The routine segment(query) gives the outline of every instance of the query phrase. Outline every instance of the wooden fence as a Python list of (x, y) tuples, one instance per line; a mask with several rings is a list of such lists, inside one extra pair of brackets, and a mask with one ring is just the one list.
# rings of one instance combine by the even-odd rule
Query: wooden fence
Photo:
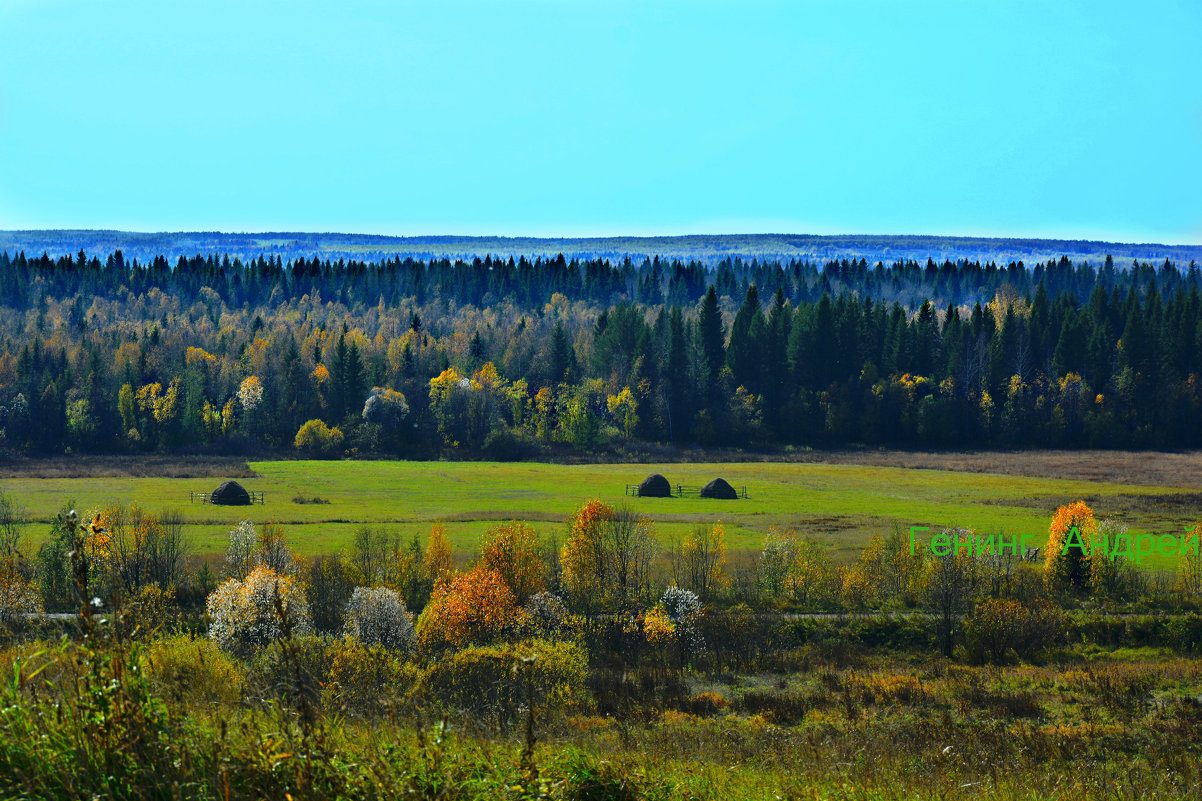
[[(671, 497), (699, 497), (703, 487), (697, 486), (675, 485), (671, 486)], [(639, 484), (627, 484), (625, 487), (625, 495), (631, 497), (639, 497)], [(745, 486), (734, 487), (739, 499), (747, 499), (749, 496)]]
[[(206, 492), (197, 492), (189, 491), (190, 503), (214, 503), (212, 500), (212, 493)], [(265, 504), (265, 493), (262, 491), (254, 491), (252, 490), (248, 492), (252, 504)]]

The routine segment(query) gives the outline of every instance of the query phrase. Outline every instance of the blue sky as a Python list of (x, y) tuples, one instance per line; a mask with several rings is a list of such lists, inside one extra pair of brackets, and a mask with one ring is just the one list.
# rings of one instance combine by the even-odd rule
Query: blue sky
[(0, 0), (0, 228), (82, 227), (145, 230), (277, 230), (524, 235), (656, 234), (746, 232), (977, 234), (1202, 243), (1202, 2), (1140, 2), (709, 1), (367, 2)]

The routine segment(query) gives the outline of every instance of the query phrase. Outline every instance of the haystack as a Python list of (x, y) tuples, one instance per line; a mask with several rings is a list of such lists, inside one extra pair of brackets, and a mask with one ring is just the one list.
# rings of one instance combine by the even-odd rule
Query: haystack
[(251, 505), (251, 499), (249, 493), (237, 481), (226, 481), (210, 494), (210, 502), (214, 504), (227, 505)]
[(699, 496), (703, 498), (722, 499), (738, 499), (738, 493), (728, 482), (721, 478), (716, 478), (700, 490)]
[(671, 497), (672, 493), (671, 485), (665, 477), (659, 474), (653, 474), (644, 479), (638, 488), (638, 497)]

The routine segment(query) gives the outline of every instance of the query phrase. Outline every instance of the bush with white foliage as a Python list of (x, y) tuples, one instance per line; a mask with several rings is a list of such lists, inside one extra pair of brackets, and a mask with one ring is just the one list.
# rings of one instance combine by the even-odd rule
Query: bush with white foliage
[(521, 611), (521, 630), (526, 636), (550, 639), (558, 639), (567, 637), (571, 631), (569, 612), (563, 600), (551, 592), (542, 591), (531, 596)]
[(415, 631), (412, 618), (399, 594), (386, 587), (367, 588), (357, 586), (345, 608), (343, 635), (357, 640), (365, 646), (378, 645), (391, 650), (411, 651), (415, 642)]
[(255, 565), (258, 536), (254, 523), (248, 519), (237, 524), (229, 533), (229, 540), (226, 552), (226, 571), (229, 576), (240, 580), (245, 578)]
[(224, 650), (235, 653), (246, 653), (289, 635), (301, 636), (313, 633), (310, 611), (303, 587), (295, 578), (277, 573), (265, 565), (253, 567), (244, 580), (230, 579), (220, 585), (207, 599), (207, 610), (210, 617), (209, 636)]
[(673, 585), (666, 590), (661, 598), (660, 603), (673, 623), (682, 661), (699, 656), (705, 652), (706, 646), (700, 631), (699, 622), (703, 612), (703, 605), (698, 595), (692, 591)]
[(698, 595), (692, 591), (674, 585), (667, 588), (660, 601), (672, 621), (677, 624), (695, 619), (701, 615), (703, 607)]

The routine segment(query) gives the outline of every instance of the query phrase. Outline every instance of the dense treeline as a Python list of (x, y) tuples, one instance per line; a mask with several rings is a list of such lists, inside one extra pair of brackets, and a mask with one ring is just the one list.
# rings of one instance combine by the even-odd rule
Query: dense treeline
[(625, 440), (740, 447), (852, 443), (936, 446), (1197, 446), (1201, 440), (1202, 277), (1196, 264), (1077, 265), (1066, 259), (1037, 265), (980, 263), (748, 262), (731, 258), (711, 267), (699, 262), (523, 259), (340, 261), (220, 258), (125, 260), (119, 251), (102, 260), (83, 253), (61, 258), (0, 255), (0, 421), (6, 447), (28, 453), (166, 449), (301, 449), (315, 454), (366, 453), (431, 455), (448, 448), (509, 458), (558, 443), (588, 451)]

